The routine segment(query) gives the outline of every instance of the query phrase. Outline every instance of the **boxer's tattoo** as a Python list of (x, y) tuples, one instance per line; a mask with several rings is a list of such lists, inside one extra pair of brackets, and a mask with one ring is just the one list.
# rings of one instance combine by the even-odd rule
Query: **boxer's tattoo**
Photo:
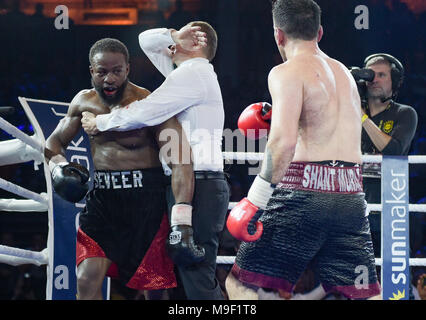
[(272, 181), (273, 171), (273, 164), (271, 152), (269, 151), (267, 147), (266, 146), (264, 153), (264, 161), (261, 169), (260, 176), (267, 181), (271, 182)]

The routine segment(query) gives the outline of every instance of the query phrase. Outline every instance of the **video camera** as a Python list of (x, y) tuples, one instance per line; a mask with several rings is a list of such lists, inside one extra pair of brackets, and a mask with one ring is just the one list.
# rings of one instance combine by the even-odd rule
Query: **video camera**
[(358, 90), (361, 100), (361, 104), (363, 107), (366, 106), (367, 102), (367, 92), (366, 81), (370, 82), (374, 80), (375, 74), (373, 70), (365, 68), (353, 67), (352, 66), (349, 70), (357, 84)]
[(375, 73), (373, 70), (365, 68), (353, 67), (352, 68), (351, 66), (350, 71), (356, 82), (362, 81), (366, 81), (370, 82), (374, 80)]

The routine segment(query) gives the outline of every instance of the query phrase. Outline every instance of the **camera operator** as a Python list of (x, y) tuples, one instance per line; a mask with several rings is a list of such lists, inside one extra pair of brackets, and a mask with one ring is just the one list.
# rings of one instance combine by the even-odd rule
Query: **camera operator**
[[(408, 155), (409, 150), (416, 131), (418, 119), (415, 109), (410, 106), (394, 102), (404, 77), (404, 67), (398, 60), (389, 54), (380, 53), (368, 56), (364, 61), (364, 69), (354, 69), (350, 71), (357, 82), (362, 103), (363, 114), (362, 119), (362, 129), (361, 149), (363, 154), (402, 155)], [(366, 202), (371, 203), (381, 203), (381, 163), (363, 163), (363, 182)], [(380, 215), (369, 215), (376, 257), (380, 252)]]

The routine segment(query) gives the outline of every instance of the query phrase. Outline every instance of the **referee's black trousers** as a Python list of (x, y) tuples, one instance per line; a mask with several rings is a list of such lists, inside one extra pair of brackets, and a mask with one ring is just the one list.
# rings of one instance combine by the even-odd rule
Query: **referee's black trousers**
[[(195, 184), (194, 195), (192, 203), (193, 209), (192, 220), (192, 224), (194, 232), (194, 239), (197, 244), (205, 248), (206, 255), (204, 261), (198, 264), (187, 267), (176, 267), (178, 273), (179, 281), (183, 286), (186, 298), (190, 300), (223, 300), (224, 298), (216, 276), (216, 261), (219, 244), (219, 234), (223, 230), (229, 203), (229, 187), (223, 172), (201, 171), (195, 171)], [(170, 219), (171, 208), (175, 203), (172, 191), (171, 186), (167, 186), (167, 195), (168, 209)]]

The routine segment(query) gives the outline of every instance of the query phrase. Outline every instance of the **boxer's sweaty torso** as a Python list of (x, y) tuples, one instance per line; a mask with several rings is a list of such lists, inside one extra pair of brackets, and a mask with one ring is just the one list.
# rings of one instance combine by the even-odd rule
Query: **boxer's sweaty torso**
[[(90, 141), (92, 156), (95, 168), (98, 170), (108, 170), (139, 169), (157, 167), (161, 166), (158, 155), (159, 149), (155, 137), (155, 132), (152, 128), (147, 127), (139, 129), (123, 132), (112, 131), (108, 132), (101, 132), (94, 136), (90, 136)], [(87, 111), (94, 113), (95, 115), (108, 113), (112, 110), (102, 102), (99, 96), (94, 89), (82, 91), (78, 111), (80, 113)], [(133, 101), (145, 98), (150, 93), (146, 90), (129, 83), (128, 83), (119, 106), (125, 106)]]
[(322, 53), (313, 55), (308, 54), (295, 57), (296, 62), (303, 66), (299, 71), (303, 76), (303, 104), (299, 124), (299, 136), (293, 161), (319, 161), (331, 159), (357, 163), (361, 163), (360, 139), (361, 133), (361, 111), (357, 88), (355, 83), (347, 69), (344, 65)]

